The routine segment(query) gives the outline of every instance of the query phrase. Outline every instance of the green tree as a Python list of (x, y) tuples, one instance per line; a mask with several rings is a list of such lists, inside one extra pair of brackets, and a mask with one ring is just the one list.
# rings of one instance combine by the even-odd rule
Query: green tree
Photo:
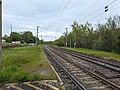
[(44, 42), (43, 38), (42, 40), (39, 40), (38, 44), (43, 44)]
[[(71, 42), (71, 46), (74, 47), (74, 43), (76, 43), (76, 47), (86, 48), (93, 49), (108, 51), (115, 52), (120, 52), (120, 16), (116, 16), (112, 17), (111, 16), (107, 19), (106, 23), (96, 25), (96, 29), (93, 30), (93, 28), (92, 24), (91, 24), (87, 22), (84, 24), (78, 24), (75, 20), (71, 26), (72, 26), (72, 31), (67, 35), (68, 39), (67, 42), (69, 47)], [(64, 46), (65, 42), (65, 36), (61, 36), (58, 40), (55, 41), (56, 44), (60, 46)]]
[(35, 43), (36, 41), (36, 37), (33, 36), (32, 32), (28, 31), (26, 32), (24, 32), (23, 35), (23, 41), (28, 44), (29, 43)]
[(5, 35), (1, 38), (7, 42), (10, 42), (10, 37), (9, 36), (5, 34)]
[(55, 40), (55, 44), (59, 46), (65, 46), (65, 36), (64, 35), (59, 38), (60, 39)]
[(22, 39), (22, 38), (20, 34), (16, 32), (12, 32), (10, 35), (10, 37), (12, 40), (13, 41), (21, 41)]

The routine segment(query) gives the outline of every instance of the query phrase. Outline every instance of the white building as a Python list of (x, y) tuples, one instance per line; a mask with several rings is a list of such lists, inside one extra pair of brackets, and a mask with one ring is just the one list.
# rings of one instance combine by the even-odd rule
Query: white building
[(4, 40), (2, 40), (2, 43), (6, 43), (6, 41)]
[(17, 44), (21, 44), (21, 42), (19, 41), (12, 41), (12, 43)]

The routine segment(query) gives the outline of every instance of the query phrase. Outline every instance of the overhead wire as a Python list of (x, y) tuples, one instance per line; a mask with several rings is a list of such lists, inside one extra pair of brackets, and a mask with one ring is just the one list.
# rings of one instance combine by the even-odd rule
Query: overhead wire
[[(105, 7), (102, 7), (100, 8), (95, 11), (91, 13), (85, 17), (79, 20), (80, 21), (82, 21), (86, 19), (90, 16), (93, 15), (91, 16), (95, 15), (94, 18), (95, 17), (96, 17), (102, 14), (104, 12), (98, 13), (100, 14), (94, 15), (97, 14), (95, 13), (103, 9)], [(113, 1), (108, 3), (107, 5), (110, 5), (116, 2), (117, 1), (119, 0), (113, 0)], [(92, 7), (92, 5), (91, 5), (87, 8)], [(99, 1), (97, 0), (95, 3), (97, 3)], [(86, 7), (85, 11), (87, 9)], [(66, 26), (65, 24), (64, 27)], [(117, 4), (118, 4), (118, 3), (117, 2)]]
[[(118, 3), (114, 5), (110, 8), (109, 7), (109, 11), (112, 11), (115, 9), (112, 7), (114, 7), (120, 4), (120, 2), (118, 2)], [(105, 12), (102, 12), (100, 13), (95, 16), (94, 17), (90, 18), (90, 20), (99, 16), (103, 14)], [(112, 9), (112, 8), (113, 8), (113, 9)], [(110, 9), (111, 9), (111, 10), (110, 10)]]
[(63, 4), (65, 0), (62, 0), (62, 1), (56, 12), (49, 25), (48, 24), (48, 28), (50, 25), (55, 19), (59, 11)]
[(118, 2), (118, 3), (112, 6), (111, 8), (112, 8), (120, 4), (120, 2)]
[(74, 17), (73, 20), (77, 18), (83, 13), (87, 10), (94, 6), (98, 1), (99, 1), (101, 0), (96, 0), (93, 4), (89, 6), (81, 12), (80, 13), (80, 14)]
[[(71, 0), (68, 1), (67, 4), (64, 6), (63, 10), (59, 13), (58, 17), (60, 17), (71, 1)], [(88, 17), (101, 10), (103, 7), (97, 10), (83, 18), (84, 18), (78, 21), (81, 21), (89, 17)], [(33, 16), (35, 16), (34, 12), (33, 12), (31, 1), (29, 0), (29, 4), (30, 4), (30, 6)], [(60, 9), (64, 1), (64, 0), (61, 3), (57, 11), (55, 17)], [(53, 22), (52, 26), (54, 26), (54, 25), (56, 21), (54, 21), (55, 18), (53, 18), (51, 22)], [(115, 0), (111, 2), (108, 5), (112, 4), (118, 0)], [(88, 8), (91, 8), (93, 6), (93, 4), (88, 7), (88, 8), (84, 9), (87, 10)], [(94, 4), (96, 4), (99, 0), (96, 1)], [(96, 16), (99, 16), (101, 13), (95, 16), (96, 17)], [(79, 15), (74, 18), (78, 17)], [(56, 18), (57, 18), (57, 17)], [(54, 21), (54, 22), (53, 21)]]
[[(93, 4), (89, 6), (81, 12), (80, 13), (80, 14), (74, 17), (72, 21), (73, 21), (77, 18), (83, 13), (87, 10), (91, 8), (101, 0), (96, 0)], [(65, 24), (64, 26), (66, 26)]]
[(58, 16), (58, 17), (61, 16), (64, 11), (67, 7), (71, 1), (72, 0), (69, 0), (63, 9)]
[[(102, 7), (93, 12), (88, 15), (82, 19), (78, 20), (80, 21), (84, 21), (83, 20), (88, 18), (90, 16), (103, 9), (105, 7)], [(106, 5), (110, 5), (117, 1), (118, 0), (115, 0), (111, 2)]]
[[(86, 19), (88, 17), (94, 14), (95, 16), (90, 19), (96, 18), (98, 16), (104, 13), (103, 12), (100, 12), (99, 14), (95, 15), (96, 12), (100, 11), (101, 9), (103, 9), (104, 7), (102, 7), (102, 8), (98, 9), (95, 11), (86, 16), (86, 17), (78, 21), (80, 21)], [(118, 1), (118, 0), (115, 0), (107, 4), (107, 5), (110, 5), (116, 2), (116, 1)], [(120, 2), (112, 6), (113, 9), (110, 8), (111, 10), (108, 11), (111, 11), (115, 9), (113, 7), (114, 7), (119, 4)], [(98, 2), (98, 0), (96, 2)], [(88, 8), (90, 8), (90, 6)], [(119, 7), (116, 7), (119, 8)], [(92, 6), (92, 5), (91, 5)], [(76, 18), (76, 17), (75, 18)]]
[(31, 0), (28, 0), (30, 7), (33, 17), (35, 18), (35, 14), (32, 7)]
[(120, 7), (117, 7), (112, 9), (109, 11), (113, 11), (115, 9), (120, 9)]
[[(30, 8), (34, 19), (37, 18), (39, 17), (36, 17), (35, 13), (34, 12), (33, 7), (31, 1), (32, 0), (28, 0), (29, 2)], [(43, 27), (46, 28), (47, 30), (47, 27)], [(41, 27), (40, 25), (39, 27)]]
[[(93, 17), (93, 15), (98, 16), (103, 13), (103, 12), (96, 15), (95, 14), (99, 11), (103, 9), (105, 7), (102, 7), (100, 8), (95, 11), (91, 13), (85, 17), (77, 21), (82, 21), (86, 19), (92, 15)], [(119, 0), (113, 0), (113, 1), (107, 4), (108, 5), (110, 5), (116, 2), (117, 1)], [(97, 1), (96, 0), (96, 2), (97, 2)], [(64, 24), (64, 26), (65, 26), (65, 25)]]
[[(59, 14), (56, 19), (61, 16), (62, 14), (65, 10), (72, 0), (69, 0), (62, 10)], [(54, 24), (56, 23), (56, 20), (55, 20), (51, 26), (51, 27), (55, 25)]]

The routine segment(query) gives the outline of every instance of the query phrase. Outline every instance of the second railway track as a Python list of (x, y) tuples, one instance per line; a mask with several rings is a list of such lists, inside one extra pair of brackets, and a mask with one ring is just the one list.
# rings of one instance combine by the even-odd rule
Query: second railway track
[(80, 54), (79, 56), (79, 53), (73, 52), (68, 50), (68, 51), (65, 49), (54, 47), (51, 48), (55, 50), (52, 51), (56, 52), (54, 51), (61, 53), (62, 54), (66, 54), (64, 55), (68, 56), (68, 58), (72, 56), (73, 60), (77, 63), (82, 64), (80, 65), (84, 64), (84, 66), (85, 66), (89, 69), (93, 70), (95, 72), (100, 74), (106, 78), (112, 79), (113, 78), (120, 78), (120, 67), (119, 66), (120, 62), (119, 61), (117, 65), (117, 63), (113, 63), (113, 66), (110, 61), (109, 63), (106, 59), (106, 61), (101, 59), (99, 59), (92, 57), (82, 54), (83, 55)]
[[(120, 90), (120, 86), (112, 82), (111, 81), (104, 78), (98, 75), (93, 72), (89, 71), (89, 70), (82, 66), (77, 63), (74, 62), (65, 56), (54, 49), (55, 50), (51, 50), (53, 49), (47, 46), (46, 47), (45, 49), (44, 49), (46, 53), (47, 57), (48, 55), (50, 59), (52, 64), (53, 64), (54, 68), (58, 68), (57, 67), (57, 62), (64, 68), (66, 72), (68, 72), (71, 77), (66, 79), (63, 79), (63, 83), (65, 83), (65, 86), (67, 90)], [(63, 78), (65, 76), (69, 76), (64, 73), (63, 76), (60, 74), (64, 72), (64, 70), (61, 70), (61, 72), (59, 72), (59, 69), (56, 69), (57, 73), (58, 71), (61, 78)], [(74, 84), (70, 85), (70, 84), (74, 82)], [(72, 89), (72, 88), (76, 88), (77, 89)], [(66, 80), (68, 79), (68, 81), (64, 81)], [(53, 60), (56, 59), (56, 61)], [(75, 78), (74, 79), (74, 80), (71, 79)], [(71, 78), (72, 77), (74, 78)], [(74, 81), (75, 80), (77, 81)]]
[[(120, 62), (117, 61), (115, 62), (115, 60), (108, 61), (108, 60), (103, 60), (104, 59), (96, 58), (96, 57), (93, 57), (88, 55), (85, 55), (85, 54), (81, 54), (82, 53), (76, 52), (76, 51), (71, 51), (72, 50), (64, 49), (64, 48), (58, 48), (58, 47), (54, 47), (53, 45), (52, 48), (54, 48), (55, 49), (63, 52), (68, 54), (83, 59), (83, 60), (86, 60), (90, 62), (94, 63), (108, 68), (110, 68), (120, 72)], [(112, 62), (111, 62), (112, 61)], [(114, 62), (113, 62), (114, 61)]]

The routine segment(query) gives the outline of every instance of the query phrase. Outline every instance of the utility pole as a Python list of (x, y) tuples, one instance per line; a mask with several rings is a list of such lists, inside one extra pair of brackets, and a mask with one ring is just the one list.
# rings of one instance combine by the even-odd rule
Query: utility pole
[(71, 47), (71, 33), (69, 34), (70, 36), (70, 49)]
[(37, 34), (36, 43), (36, 47), (38, 43), (38, 30), (39, 26), (37, 26)]
[(11, 26), (11, 35), (10, 40), (12, 44), (12, 24)]
[(76, 43), (74, 43), (74, 48), (76, 48)]
[(0, 0), (0, 66), (2, 63), (2, 0)]
[(66, 45), (66, 33), (64, 32), (63, 34), (65, 35), (64, 42), (64, 48)]
[(42, 39), (42, 34), (41, 36), (41, 41)]
[(57, 39), (55, 36), (55, 41)]
[(66, 48), (67, 46), (67, 34), (68, 32), (66, 27), (66, 35), (65, 33), (66, 37)]

